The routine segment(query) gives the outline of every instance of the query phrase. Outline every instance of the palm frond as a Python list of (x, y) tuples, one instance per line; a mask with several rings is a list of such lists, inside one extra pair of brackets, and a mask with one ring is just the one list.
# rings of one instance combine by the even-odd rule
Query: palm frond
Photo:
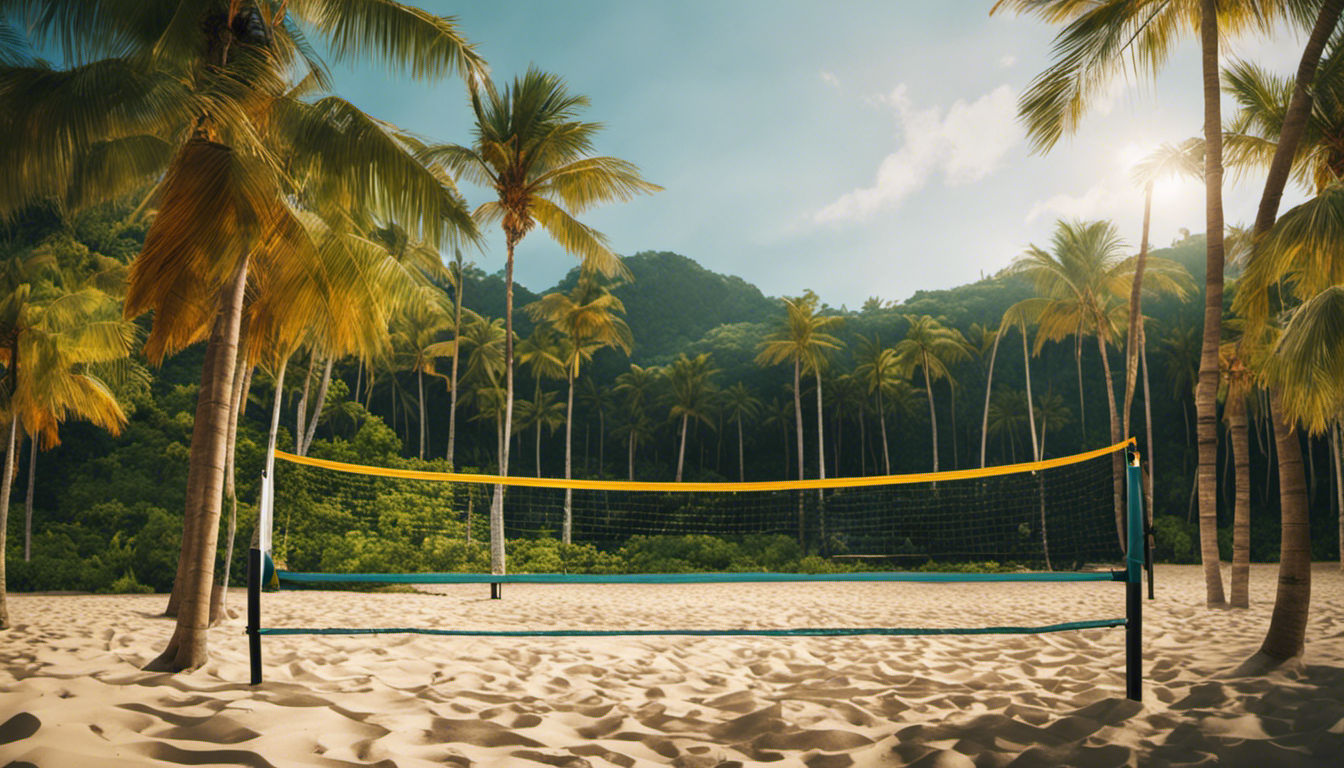
[(605, 235), (579, 221), (559, 206), (543, 198), (534, 198), (532, 206), (532, 215), (564, 250), (578, 257), (584, 265), (604, 275), (629, 278), (631, 274), (618, 255), (611, 250)]
[(408, 71), (416, 79), (439, 79), (450, 74), (471, 77), (483, 75), (487, 69), (484, 61), (461, 33), (455, 18), (435, 15), (421, 9), (388, 0), (293, 0), (290, 5), (295, 14), (311, 24), (338, 59), (360, 56), (378, 59), (390, 66)]

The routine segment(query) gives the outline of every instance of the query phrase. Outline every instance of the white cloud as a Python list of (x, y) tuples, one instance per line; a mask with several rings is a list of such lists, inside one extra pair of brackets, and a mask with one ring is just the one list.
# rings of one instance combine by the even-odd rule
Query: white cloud
[(1044, 216), (1071, 219), (1091, 219), (1102, 218), (1114, 210), (1119, 202), (1115, 193), (1109, 186), (1094, 185), (1081, 195), (1058, 194), (1034, 203), (1024, 220), (1027, 225)]
[(1009, 54), (1002, 56), (998, 62), (999, 68), (1004, 69), (1011, 67), (1016, 63), (1017, 59), (1014, 55)]
[(916, 110), (902, 83), (890, 93), (872, 101), (892, 107), (901, 137), (902, 145), (884, 158), (878, 168), (872, 185), (850, 191), (813, 214), (814, 223), (824, 224), (866, 219), (880, 209), (898, 205), (911, 194), (926, 185), (934, 172), (941, 171), (945, 184), (952, 186), (979, 181), (997, 168), (1001, 159), (1021, 137), (1017, 126), (1015, 97), (1009, 85), (1003, 85), (973, 102), (958, 100), (944, 113), (939, 106)]
[(839, 89), (841, 85), (837, 76), (831, 72), (823, 71), (821, 74), (821, 79), (828, 85), (834, 88)]

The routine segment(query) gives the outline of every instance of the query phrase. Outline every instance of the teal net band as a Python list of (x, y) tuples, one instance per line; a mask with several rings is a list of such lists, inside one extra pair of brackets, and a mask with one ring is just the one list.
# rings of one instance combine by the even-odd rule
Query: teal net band
[(562, 574), (552, 573), (530, 574), (434, 573), (304, 573), (280, 570), (276, 573), (281, 583), (300, 584), (348, 583), (446, 584), (483, 583), (594, 584), (667, 584), (690, 583), (779, 582), (1076, 582), (1126, 581), (1126, 571), (967, 573), (945, 572), (850, 572), (827, 574), (809, 574), (758, 572), (732, 573), (728, 572), (640, 574)]
[(468, 637), (600, 637), (623, 636), (748, 636), (771, 637), (856, 636), (870, 635), (893, 636), (1013, 634), (1040, 634), (1064, 631), (1118, 627), (1126, 624), (1125, 618), (1070, 622), (1040, 626), (1003, 626), (972, 628), (808, 628), (786, 629), (732, 629), (602, 630), (449, 630), (417, 628), (260, 628), (257, 633), (265, 635), (359, 635), (400, 633)]

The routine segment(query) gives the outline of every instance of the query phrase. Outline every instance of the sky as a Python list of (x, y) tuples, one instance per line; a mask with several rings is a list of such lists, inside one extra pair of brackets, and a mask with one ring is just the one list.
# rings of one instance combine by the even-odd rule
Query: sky
[[(532, 66), (563, 76), (571, 92), (587, 95), (592, 103), (582, 118), (604, 123), (595, 151), (634, 162), (663, 192), (591, 211), (581, 219), (605, 233), (618, 254), (674, 250), (717, 272), (740, 276), (774, 297), (814, 290), (830, 306), (858, 309), (868, 297), (902, 301), (918, 290), (950, 288), (998, 272), (1031, 244), (1047, 246), (1058, 219), (1111, 219), (1134, 252), (1141, 238), (1143, 194), (1129, 176), (1133, 165), (1163, 142), (1176, 142), (1203, 133), (1198, 41), (1185, 39), (1157, 80), (1118, 78), (1074, 134), (1045, 155), (1033, 154), (1017, 117), (1017, 99), (1049, 62), (1054, 28), (1030, 16), (989, 15), (990, 4), (831, 0), (497, 0), (481, 3), (418, 0), (430, 11), (452, 16), (487, 61), (496, 82), (507, 82)], [(461, 79), (426, 85), (366, 64), (335, 67), (335, 91), (374, 116), (436, 141), (470, 143), (471, 113)], [(1201, 182), (1172, 180), (1156, 188), (1151, 238), (1156, 247), (1205, 228)], [(577, 262), (536, 229), (517, 247), (516, 281), (536, 292), (553, 286)], [(1223, 51), (1284, 73), (1295, 71), (1301, 36), (1285, 32), (1233, 41)], [(1247, 179), (1224, 192), (1228, 224), (1251, 223), (1258, 198), (1256, 180)], [(503, 238), (495, 233), (481, 252), (465, 256), (490, 273), (504, 267)], [(489, 198), (488, 190), (463, 186), (472, 206)], [(1304, 199), (1291, 189), (1282, 210)]]

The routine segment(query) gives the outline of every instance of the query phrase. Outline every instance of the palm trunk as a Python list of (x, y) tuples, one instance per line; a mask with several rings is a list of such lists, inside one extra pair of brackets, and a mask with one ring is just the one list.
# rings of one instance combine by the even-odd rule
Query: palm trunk
[[(800, 360), (795, 360), (793, 381), (794, 389), (795, 419), (797, 448), (798, 480), (804, 479), (804, 449), (801, 404)], [(798, 500), (798, 533), (800, 546), (806, 551), (805, 528), (805, 513), (803, 497), (799, 491)]]
[(885, 418), (884, 404), (881, 385), (879, 383), (878, 392), (879, 416), (884, 467), (884, 475), (892, 475), (889, 453), (888, 439)]
[(461, 316), (465, 283), (460, 257), (460, 250), (455, 254), (457, 258), (457, 284), (455, 294), (454, 319), (454, 344), (452, 358), (452, 365), (450, 383), (450, 406), (447, 457), (450, 469), (455, 468), (456, 409), (457, 405), (461, 331)]
[(329, 355), (326, 361), (323, 374), (321, 378), (303, 444), (303, 448), (300, 454), (306, 456), (315, 437), (316, 430), (325, 404), (325, 398), (328, 391), (335, 355)]
[[(566, 411), (565, 442), (565, 479), (570, 480), (572, 476), (572, 422), (575, 376), (570, 372)], [(564, 506), (563, 543), (570, 544), (572, 536), (572, 489), (567, 487), (565, 491)]]
[(423, 377), (423, 371), (417, 368), (417, 376), (419, 415), (419, 457), (422, 461), (425, 456), (427, 427), (427, 423)]
[(1140, 356), (1143, 372), (1145, 420), (1147, 452), (1149, 470), (1147, 474), (1145, 489), (1146, 539), (1149, 557), (1149, 569), (1148, 590), (1149, 600), (1154, 599), (1154, 586), (1152, 576), (1152, 554), (1155, 545), (1153, 527), (1153, 501), (1154, 479), (1158, 465), (1155, 458), (1149, 373), (1146, 352), (1146, 327), (1140, 325)]
[(1246, 396), (1232, 391), (1228, 395), (1225, 407), (1228, 430), (1234, 456), (1234, 468), (1233, 475), (1235, 479), (1232, 566), (1230, 582), (1230, 608), (1247, 608), (1249, 604), (1248, 583), (1249, 575), (1250, 519), (1250, 488), (1249, 435), (1246, 412)]
[[(1122, 484), (1125, 468), (1123, 452), (1117, 451), (1111, 454), (1113, 477), (1113, 503), (1118, 534), (1122, 550), (1126, 545), (1125, 508), (1123, 503)], [(1110, 425), (1110, 444), (1114, 445), (1121, 442), (1120, 425), (1113, 387), (1113, 381), (1104, 339), (1098, 332), (1097, 341), (1102, 361)]]
[(25, 502), (24, 553), (24, 561), (28, 563), (31, 559), (32, 526), (35, 482), (35, 473), (36, 459), (39, 452), (38, 444), (36, 438), (29, 438), (30, 454), (29, 453), (28, 480)]
[[(278, 431), (282, 407), (282, 398), (284, 380), (290, 354), (286, 353), (282, 360), (276, 376), (275, 388), (265, 461), (265, 472), (267, 477), (274, 481), (275, 477), (275, 455)], [(259, 519), (258, 525), (266, 523), (274, 527), (274, 520), (263, 521)]]
[(1331, 431), (1336, 495), (1336, 508), (1338, 539), (1338, 550), (1341, 572), (1344, 572), (1344, 472), (1341, 468), (1342, 461), (1341, 454), (1344, 450), (1344, 445), (1341, 445), (1341, 433), (1344, 428), (1337, 420)]
[(629, 481), (633, 482), (635, 478), (634, 473), (635, 445), (636, 436), (633, 427), (629, 436), (628, 451), (628, 477)]
[(1130, 315), (1127, 340), (1124, 403), (1122, 411), (1122, 434), (1127, 438), (1130, 434), (1130, 421), (1137, 380), (1138, 362), (1142, 320), (1141, 311), (1141, 289), (1148, 251), (1153, 182), (1149, 181), (1145, 186), (1145, 200), (1140, 251), (1137, 257), (1131, 290), (1129, 308)]
[[(515, 237), (509, 234), (506, 245), (506, 294), (505, 323), (506, 327), (505, 350), (505, 369), (506, 397), (504, 419), (499, 452), (500, 476), (507, 476), (509, 467), (509, 447), (512, 434), (512, 424), (515, 380), (514, 373), (513, 313), (514, 309), (513, 288)], [(503, 508), (504, 486), (496, 484), (492, 501), (490, 522), (491, 540), (491, 567), (494, 574), (506, 574)]]
[(1025, 322), (1021, 328), (1023, 341), (1025, 382), (1029, 421), (1032, 443), (1033, 461), (1043, 460), (1044, 454), (1044, 438), (1043, 433), (1038, 447), (1031, 384), (1028, 343)]
[(1283, 422), (1278, 394), (1272, 396), (1272, 409), (1276, 444), (1280, 457), (1278, 462), (1281, 493), (1281, 544), (1278, 586), (1270, 625), (1259, 653), (1272, 663), (1283, 662), (1301, 654), (1304, 648), (1305, 631), (1308, 615), (1311, 585), (1309, 510), (1307, 506), (1298, 433)]
[(743, 429), (741, 416), (739, 415), (737, 422), (739, 457), (739, 482), (745, 482), (744, 465), (744, 452)]
[(681, 428), (681, 434), (679, 443), (676, 482), (681, 482), (683, 477), (684, 456), (687, 439), (689, 413), (683, 413)]
[[(18, 418), (11, 418), (6, 444), (3, 468), (0, 472), (0, 631), (11, 627), (7, 604), (6, 569), (5, 565), (7, 558), (3, 556), (7, 549), (8, 511), (13, 477), (15, 469), (15, 453), (17, 449), (17, 437)], [(14, 364), (11, 357), (11, 371)]]
[[(604, 472), (604, 447), (605, 425), (604, 413), (602, 408), (599, 404), (598, 408), (599, 422), (599, 452), (598, 477), (602, 477)], [(586, 465), (586, 454), (585, 456), (585, 467)]]
[[(316, 358), (316, 352), (312, 349), (309, 356), (309, 361), (305, 374), (304, 384), (297, 409), (294, 452), (301, 456), (306, 454), (304, 443), (308, 405), (311, 384)], [(392, 412), (393, 422), (392, 426), (395, 432), (395, 398)]]
[(231, 393), (231, 410), (226, 447), (226, 457), (224, 497), (229, 506), (229, 518), (227, 524), (225, 551), (223, 562), (223, 571), (217, 583), (212, 600), (210, 620), (212, 626), (218, 624), (227, 613), (227, 593), (237, 529), (236, 468), (235, 458), (237, 426), (245, 410), (246, 394), (250, 386), (252, 369), (246, 365), (248, 343), (245, 318), (240, 333), (239, 355), (235, 364), (234, 383)]
[(818, 449), (819, 479), (826, 479), (824, 452), (825, 453), (824, 433), (823, 402), (822, 382), (819, 369), (814, 371), (817, 385), (816, 397), (817, 413), (818, 437)]
[(1082, 329), (1080, 325), (1075, 338), (1075, 357), (1079, 399), (1080, 431), (1080, 450), (1086, 450), (1087, 446), (1085, 411), (1081, 356), (1082, 356)]
[(927, 351), (922, 356), (924, 377), (926, 381), (926, 393), (930, 410), (932, 437), (933, 473), (939, 472), (938, 449), (938, 441), (936, 419), (936, 414), (929, 373), (927, 357)]
[(986, 453), (988, 422), (988, 413), (992, 388), (992, 378), (997, 355), (997, 349), (1004, 329), (1000, 328), (999, 332), (996, 332), (987, 376), (986, 391), (982, 421), (982, 436), (980, 450), (980, 465), (982, 469), (986, 466)]
[(1219, 376), (1218, 351), (1221, 335), (1221, 317), (1223, 296), (1224, 247), (1223, 243), (1224, 223), (1222, 200), (1222, 133), (1218, 60), (1218, 41), (1217, 0), (1202, 0), (1201, 29), (1204, 111), (1207, 253), (1206, 258), (1206, 289), (1201, 361), (1195, 397), (1198, 453), (1197, 485), (1198, 489), (1201, 554), (1206, 584), (1206, 604), (1212, 608), (1225, 605), (1217, 539), (1217, 409), (1216, 396)]
[(158, 671), (179, 671), (198, 668), (208, 660), (208, 627), (217, 543), (217, 532), (221, 510), (228, 423), (231, 412), (230, 396), (238, 344), (249, 257), (245, 256), (240, 260), (222, 294), (207, 347), (193, 431), (188, 479), (187, 506), (184, 519), (184, 552), (186, 556), (181, 603), (174, 633), (166, 649), (146, 668)]

